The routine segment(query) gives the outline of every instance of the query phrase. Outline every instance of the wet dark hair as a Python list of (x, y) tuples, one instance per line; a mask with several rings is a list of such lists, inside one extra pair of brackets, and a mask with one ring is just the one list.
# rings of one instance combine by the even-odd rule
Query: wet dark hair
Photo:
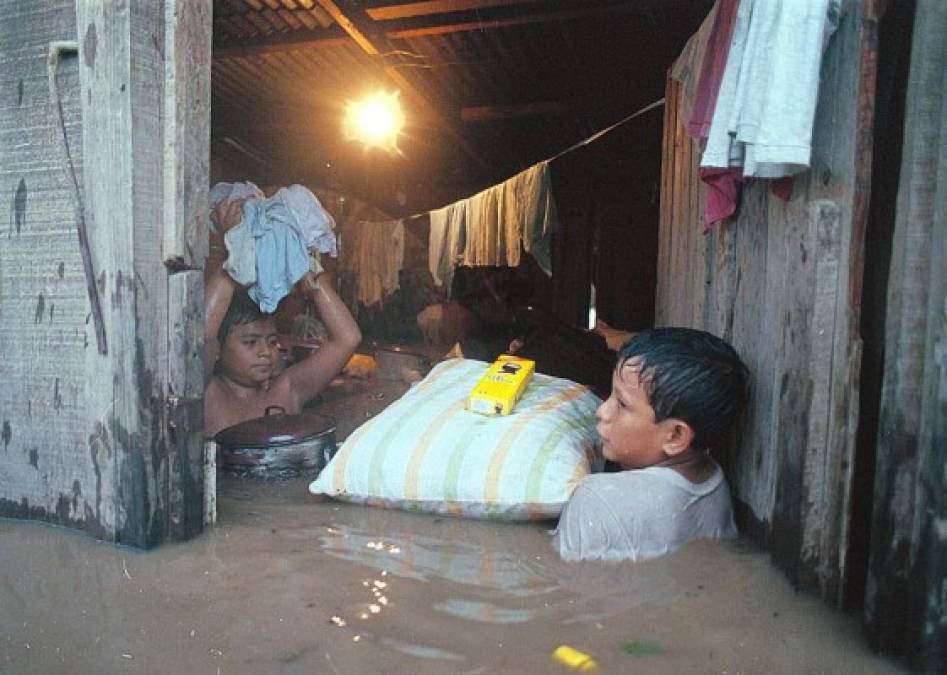
[(218, 330), (217, 339), (222, 349), (229, 334), (234, 327), (240, 326), (263, 320), (273, 320), (273, 315), (262, 312), (258, 306), (249, 296), (246, 291), (237, 291), (234, 295)]
[(725, 445), (729, 431), (745, 401), (748, 376), (746, 368), (733, 348), (721, 339), (707, 332), (686, 328), (658, 328), (641, 332), (627, 341), (619, 351), (617, 368), (621, 367), (630, 358), (640, 359), (639, 378), (655, 414), (655, 423), (671, 418), (680, 419), (691, 427), (695, 435), (692, 445), (695, 449), (721, 450)]

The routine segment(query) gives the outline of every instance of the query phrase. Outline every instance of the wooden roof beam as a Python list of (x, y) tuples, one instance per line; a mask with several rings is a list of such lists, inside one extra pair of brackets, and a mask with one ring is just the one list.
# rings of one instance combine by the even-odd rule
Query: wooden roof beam
[(295, 50), (333, 48), (343, 47), (350, 44), (350, 37), (340, 30), (318, 31), (318, 38), (313, 31), (306, 31), (300, 30), (272, 36), (244, 44), (224, 45), (214, 45), (212, 54), (214, 59), (221, 58), (242, 57)]
[[(470, 31), (491, 30), (514, 26), (555, 21), (565, 21), (608, 13), (640, 11), (634, 7), (626, 5), (607, 5), (552, 11), (499, 19), (467, 22), (460, 22), (388, 31), (383, 35), (386, 40), (400, 40)], [(352, 34), (333, 27), (334, 30), (319, 31), (317, 38), (314, 31), (295, 31), (264, 38), (241, 45), (214, 46), (213, 58), (240, 57), (293, 50), (306, 49), (335, 48), (349, 44)], [(355, 26), (349, 22), (360, 38), (378, 52), (373, 43)]]
[(369, 17), (376, 21), (394, 20), (454, 12), (469, 11), (522, 4), (533, 4), (547, 2), (551, 0), (442, 0), (432, 1), (426, 1), (410, 2), (402, 4), (371, 8), (365, 10)]
[(503, 120), (543, 115), (553, 113), (557, 114), (566, 112), (572, 109), (571, 105), (557, 101), (546, 101), (521, 104), (505, 104), (463, 107), (460, 112), (460, 119), (465, 122), (477, 122)]
[[(383, 71), (398, 87), (413, 99), (416, 104), (425, 112), (437, 126), (447, 131), (463, 150), (483, 168), (489, 169), (490, 165), (485, 159), (452, 125), (447, 122), (437, 109), (415, 85), (393, 66), (384, 66)], [(382, 53), (369, 37), (365, 35), (355, 22), (343, 12), (333, 0), (316, 0), (319, 4), (368, 55), (377, 56)], [(388, 52), (387, 45), (383, 45)]]
[(624, 5), (607, 5), (605, 6), (584, 7), (573, 9), (557, 10), (505, 18), (451, 23), (390, 31), (384, 34), (386, 38), (397, 40), (472, 31), (491, 30), (513, 26), (548, 22), (553, 21), (566, 21), (609, 13), (622, 13), (633, 12), (638, 13), (640, 10), (632, 6)]

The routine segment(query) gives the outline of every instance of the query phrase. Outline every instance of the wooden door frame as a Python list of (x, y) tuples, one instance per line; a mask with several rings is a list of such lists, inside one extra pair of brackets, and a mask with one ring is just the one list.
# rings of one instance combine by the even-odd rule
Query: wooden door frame
[(106, 530), (106, 538), (144, 548), (170, 540), (184, 540), (201, 532), (203, 511), (203, 386), (202, 367), (203, 267), (208, 247), (205, 227), (209, 166), (210, 85), (213, 0), (131, 0), (125, 4), (101, 0), (77, 0), (76, 7), (82, 107), (85, 213), (90, 229), (90, 244), (106, 311), (107, 354), (90, 353), (87, 358), (89, 408), (98, 442), (114, 460), (113, 483), (114, 520)]

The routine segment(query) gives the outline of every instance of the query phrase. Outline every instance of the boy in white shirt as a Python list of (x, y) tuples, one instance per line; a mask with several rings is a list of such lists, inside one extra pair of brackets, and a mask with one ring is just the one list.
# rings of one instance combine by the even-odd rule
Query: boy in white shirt
[(603, 456), (622, 467), (620, 472), (590, 475), (579, 485), (563, 512), (552, 543), (565, 560), (603, 560), (646, 559), (663, 555), (694, 539), (736, 537), (728, 486), (719, 465), (710, 457), (710, 451), (723, 448), (731, 426), (744, 401), (747, 371), (734, 350), (720, 339), (704, 331), (682, 328), (662, 328), (639, 332), (620, 349), (610, 397), (596, 411)]

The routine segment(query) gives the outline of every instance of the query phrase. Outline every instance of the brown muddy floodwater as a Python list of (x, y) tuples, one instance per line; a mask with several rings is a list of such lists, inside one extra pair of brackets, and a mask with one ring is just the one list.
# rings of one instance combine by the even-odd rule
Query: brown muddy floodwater
[(602, 673), (897, 673), (899, 667), (869, 652), (854, 620), (828, 610), (815, 598), (797, 594), (761, 552), (746, 543), (697, 543), (661, 560), (623, 565), (563, 564), (551, 549), (545, 526), (479, 522), (312, 501), (304, 481), (265, 484), (230, 479), (219, 482), (219, 525), (194, 541), (143, 552), (96, 542), (82, 534), (38, 524), (0, 520), (0, 674), (202, 673), (206, 674), (369, 673), (577, 673), (550, 657), (559, 645), (569, 645), (595, 658)]

